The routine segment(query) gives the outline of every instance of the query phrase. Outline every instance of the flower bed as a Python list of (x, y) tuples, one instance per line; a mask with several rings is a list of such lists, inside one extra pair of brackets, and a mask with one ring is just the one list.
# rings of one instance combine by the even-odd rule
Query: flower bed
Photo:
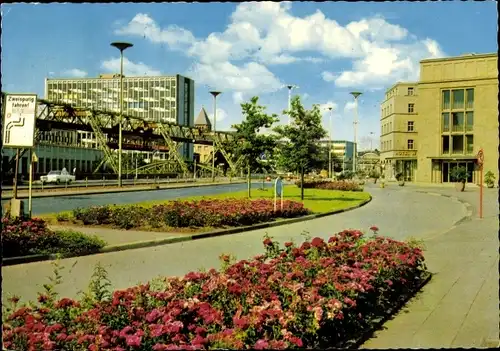
[(426, 272), (422, 250), (416, 246), (381, 237), (367, 240), (360, 231), (347, 230), (333, 236), (326, 242), (318, 237), (297, 247), (292, 243), (285, 243), (284, 250), (269, 238), (263, 240), (267, 252), (252, 259), (233, 263), (230, 256), (222, 255), (223, 266), (220, 271), (192, 272), (181, 278), (166, 278), (110, 294), (101, 288), (105, 284), (93, 282), (93, 293), (78, 301), (65, 298), (57, 301), (50, 295), (39, 295), (39, 305), (19, 308), (9, 315), (3, 326), (4, 347), (17, 350), (120, 350), (233, 349), (266, 349), (342, 347), (362, 333), (403, 295), (411, 295), (418, 289)]
[(161, 228), (166, 227), (180, 228), (191, 227), (213, 227), (242, 226), (265, 222), (278, 218), (291, 218), (306, 215), (310, 213), (301, 203), (287, 200), (283, 202), (283, 212), (279, 207), (275, 213), (273, 201), (268, 199), (251, 200), (245, 199), (211, 199), (196, 201), (174, 201), (161, 205), (156, 205), (151, 208), (147, 208), (139, 206), (123, 206), (119, 207), (101, 206), (84, 209), (77, 209), (73, 211), (73, 217), (86, 225), (99, 225), (108, 224), (126, 229), (141, 227)]
[(13, 218), (6, 217), (2, 219), (2, 235), (3, 253), (4, 257), (11, 257), (24, 256), (38, 254), (53, 254), (57, 253), (64, 254), (81, 254), (97, 252), (100, 248), (104, 247), (105, 242), (98, 238), (72, 231), (53, 231), (47, 228), (44, 220), (35, 218), (31, 219)]
[[(329, 190), (350, 191), (362, 191), (363, 189), (358, 183), (350, 181), (342, 181), (344, 180), (339, 181), (319, 180), (308, 180), (304, 182), (304, 188), (309, 188)], [(299, 181), (295, 183), (297, 187), (301, 188), (301, 182)]]

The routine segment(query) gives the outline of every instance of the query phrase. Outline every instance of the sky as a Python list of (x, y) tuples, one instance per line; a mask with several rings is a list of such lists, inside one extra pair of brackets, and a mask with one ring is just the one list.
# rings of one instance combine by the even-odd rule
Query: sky
[[(380, 106), (385, 91), (398, 81), (416, 81), (419, 77), (419, 63), (421, 59), (462, 55), (466, 53), (484, 53), (497, 52), (497, 7), (495, 1), (476, 2), (276, 2), (196, 3), (48, 4), (2, 4), (2, 51), (1, 55), (2, 91), (37, 94), (44, 97), (44, 78), (96, 77), (101, 73), (119, 73), (119, 51), (108, 44), (114, 41), (125, 41), (135, 44), (125, 52), (124, 72), (129, 76), (182, 74), (195, 80), (195, 119), (202, 106), (213, 116), (213, 102), (209, 90), (218, 90), (223, 93), (217, 98), (217, 130), (225, 130), (242, 121), (241, 103), (256, 95), (268, 113), (278, 114), (281, 123), (287, 123), (287, 117), (282, 114), (288, 105), (288, 85), (296, 85), (292, 95), (299, 95), (306, 109), (317, 103), (322, 106), (324, 126), (336, 140), (353, 140), (354, 103), (350, 91), (360, 91), (358, 110), (358, 149), (379, 148), (379, 132)], [(331, 130), (330, 117), (329, 106), (333, 107)]]

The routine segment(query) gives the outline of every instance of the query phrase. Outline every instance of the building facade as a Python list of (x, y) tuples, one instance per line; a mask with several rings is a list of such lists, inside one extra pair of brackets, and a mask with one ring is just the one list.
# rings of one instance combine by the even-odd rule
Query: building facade
[[(332, 155), (334, 156), (334, 162), (339, 162), (338, 166), (341, 166), (343, 170), (352, 170), (353, 163), (354, 147), (354, 142), (343, 140), (331, 140)], [(329, 147), (328, 146), (330, 142), (328, 139), (324, 139), (319, 142), (325, 147)]]
[(484, 149), (484, 172), (492, 171), (498, 181), (498, 148), (499, 144), (498, 131), (498, 54), (469, 54), (463, 56), (421, 61), (419, 89), (419, 120), (423, 129), (419, 129), (418, 167), (420, 180), (425, 182), (442, 183), (452, 182), (450, 171), (457, 166), (465, 166), (469, 174), (468, 182), (479, 183), (479, 175), (476, 158), (479, 149)]
[(413, 82), (399, 82), (386, 91), (385, 99), (381, 105), (380, 156), (381, 164), (384, 165), (384, 174), (386, 179), (393, 179), (397, 173), (401, 173), (406, 181), (414, 181), (416, 177), (417, 163), (417, 142), (418, 132), (417, 111), (418, 105), (417, 100), (418, 96), (417, 83)]
[(370, 150), (366, 151), (362, 151), (358, 152), (357, 160), (357, 170), (362, 171), (368, 174), (373, 171), (379, 171), (380, 165), (380, 152), (376, 150)]
[(480, 183), (476, 154), (482, 148), (485, 154), (484, 173), (491, 170), (498, 180), (498, 145), (498, 54), (469, 54), (456, 57), (422, 60), (420, 64), (420, 79), (418, 83), (398, 83), (387, 91), (385, 99), (381, 106), (381, 162), (385, 167), (385, 177), (391, 179), (398, 172), (402, 172), (407, 181), (434, 183), (445, 183), (454, 182), (450, 175), (455, 167), (464, 166), (468, 171), (468, 183)]

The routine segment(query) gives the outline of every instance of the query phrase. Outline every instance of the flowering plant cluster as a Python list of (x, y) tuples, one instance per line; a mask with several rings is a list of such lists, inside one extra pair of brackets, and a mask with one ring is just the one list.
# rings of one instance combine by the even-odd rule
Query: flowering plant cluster
[(4, 217), (2, 220), (2, 230), (1, 232), (4, 257), (12, 257), (39, 254), (59, 253), (63, 254), (68, 253), (77, 253), (79, 254), (96, 252), (106, 244), (99, 238), (72, 231), (53, 231), (48, 228), (44, 220), (36, 218)]
[[(309, 188), (329, 190), (348, 191), (361, 191), (364, 189), (355, 182), (351, 181), (343, 181), (345, 180), (338, 181), (334, 181), (318, 179), (313, 180), (308, 180), (304, 181), (304, 188)], [(294, 183), (299, 187), (301, 187), (301, 181)]]
[(80, 220), (85, 224), (93, 224), (97, 225), (108, 224), (127, 229), (136, 227), (149, 226), (154, 228), (169, 227), (179, 228), (184, 227), (218, 227), (252, 225), (258, 223), (270, 221), (276, 218), (288, 218), (306, 215), (311, 212), (304, 207), (302, 203), (288, 200), (284, 201), (282, 211), (279, 206), (275, 213), (273, 200), (265, 199), (252, 200), (246, 199), (205, 199), (197, 201), (174, 201), (148, 208), (137, 206), (124, 206), (120, 207), (102, 206), (74, 210), (73, 215), (75, 219)]
[(358, 230), (346, 230), (326, 240), (315, 238), (298, 246), (288, 241), (283, 248), (267, 236), (264, 241), (265, 253), (252, 259), (235, 262), (231, 256), (222, 254), (223, 269), (204, 272), (191, 272), (181, 278), (167, 278), (107, 294), (100, 289), (80, 301), (64, 298), (58, 301), (50, 296), (40, 294), (39, 304), (15, 309), (3, 324), (4, 348), (19, 350), (139, 350), (250, 349), (272, 349), (342, 347), (358, 336), (402, 295), (408, 295), (416, 291), (426, 273), (422, 251), (418, 247), (379, 236), (366, 240)]

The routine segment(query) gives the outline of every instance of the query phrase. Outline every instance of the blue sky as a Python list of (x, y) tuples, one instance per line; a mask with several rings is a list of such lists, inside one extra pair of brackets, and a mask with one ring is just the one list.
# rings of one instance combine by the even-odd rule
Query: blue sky
[[(497, 52), (497, 17), (496, 2), (452, 2), (323, 2), (240, 3), (100, 4), (24, 4), (2, 5), (2, 90), (13, 92), (32, 92), (44, 95), (44, 77), (96, 76), (100, 73), (119, 71), (118, 51), (108, 44), (113, 41), (124, 40), (133, 43), (134, 47), (126, 51), (125, 74), (132, 75), (183, 74), (196, 80), (196, 115), (202, 105), (211, 113), (213, 108), (209, 89), (220, 89), (223, 93), (218, 99), (217, 129), (228, 129), (230, 125), (242, 121), (240, 102), (257, 95), (270, 112), (280, 114), (287, 107), (288, 93), (285, 84), (294, 84), (300, 86), (293, 94), (299, 94), (307, 107), (314, 103), (334, 106), (333, 138), (353, 140), (352, 90), (362, 91), (359, 107), (358, 139), (362, 150), (370, 145), (370, 132), (374, 132), (373, 147), (378, 146), (380, 104), (385, 90), (398, 81), (419, 79), (419, 59), (472, 53)], [(328, 113), (324, 112), (324, 123), (328, 127)]]

